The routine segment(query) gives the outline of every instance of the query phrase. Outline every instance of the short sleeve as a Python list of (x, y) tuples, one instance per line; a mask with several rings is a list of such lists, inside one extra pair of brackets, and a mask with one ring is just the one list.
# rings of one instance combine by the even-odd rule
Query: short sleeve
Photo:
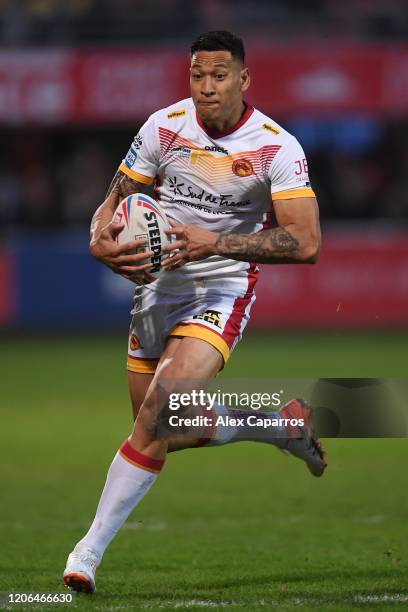
[(126, 156), (122, 161), (119, 168), (131, 178), (144, 184), (151, 184), (157, 172), (160, 152), (154, 116), (153, 114), (142, 127), (139, 132), (135, 137)]
[(314, 197), (315, 195), (310, 185), (308, 171), (307, 161), (303, 150), (296, 138), (291, 137), (288, 142), (284, 144), (271, 165), (269, 172), (269, 177), (271, 181), (271, 192), (273, 200), (286, 199), (290, 199), (300, 197)]

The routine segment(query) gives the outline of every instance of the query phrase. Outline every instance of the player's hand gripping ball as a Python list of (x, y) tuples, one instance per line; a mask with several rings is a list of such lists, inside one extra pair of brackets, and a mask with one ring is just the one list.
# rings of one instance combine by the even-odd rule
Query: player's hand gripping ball
[(118, 206), (113, 216), (112, 222), (125, 225), (124, 229), (119, 233), (116, 239), (119, 245), (136, 240), (145, 239), (146, 245), (138, 248), (134, 254), (146, 251), (153, 251), (150, 260), (151, 267), (141, 273), (140, 279), (135, 283), (144, 285), (155, 281), (163, 271), (160, 263), (170, 255), (162, 252), (164, 246), (170, 243), (170, 239), (164, 231), (169, 228), (169, 222), (159, 203), (145, 194), (137, 193), (126, 197)]

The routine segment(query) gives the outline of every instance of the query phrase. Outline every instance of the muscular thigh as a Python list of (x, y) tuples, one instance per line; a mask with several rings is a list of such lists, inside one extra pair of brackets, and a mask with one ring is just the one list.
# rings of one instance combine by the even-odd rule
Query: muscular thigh
[(160, 359), (154, 378), (155, 381), (165, 377), (171, 378), (171, 376), (181, 379), (201, 379), (205, 380), (213, 378), (223, 366), (223, 358), (220, 352), (213, 346), (207, 342), (201, 339), (192, 337), (178, 337), (172, 336), (168, 338), (164, 352)]

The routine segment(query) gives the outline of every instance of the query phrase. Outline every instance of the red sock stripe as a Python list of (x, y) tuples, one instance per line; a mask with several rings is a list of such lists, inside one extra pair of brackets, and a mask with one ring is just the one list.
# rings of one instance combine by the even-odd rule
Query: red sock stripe
[(165, 461), (161, 459), (157, 459), (149, 457), (141, 453), (133, 448), (127, 439), (120, 448), (120, 452), (124, 457), (134, 464), (149, 471), (160, 472), (163, 466)]

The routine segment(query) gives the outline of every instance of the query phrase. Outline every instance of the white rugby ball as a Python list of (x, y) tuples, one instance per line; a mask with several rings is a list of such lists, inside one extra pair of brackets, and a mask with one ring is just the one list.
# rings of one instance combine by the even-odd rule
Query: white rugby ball
[(151, 267), (143, 272), (143, 276), (136, 283), (144, 285), (155, 281), (163, 271), (160, 263), (170, 255), (162, 253), (163, 247), (169, 243), (170, 239), (163, 231), (169, 228), (169, 222), (164, 212), (158, 202), (152, 198), (142, 193), (136, 193), (126, 197), (118, 206), (112, 218), (112, 222), (120, 224), (124, 223), (125, 227), (117, 236), (118, 245), (143, 238), (146, 240), (146, 246), (137, 248), (138, 253), (148, 250), (152, 251), (153, 254), (150, 259)]

